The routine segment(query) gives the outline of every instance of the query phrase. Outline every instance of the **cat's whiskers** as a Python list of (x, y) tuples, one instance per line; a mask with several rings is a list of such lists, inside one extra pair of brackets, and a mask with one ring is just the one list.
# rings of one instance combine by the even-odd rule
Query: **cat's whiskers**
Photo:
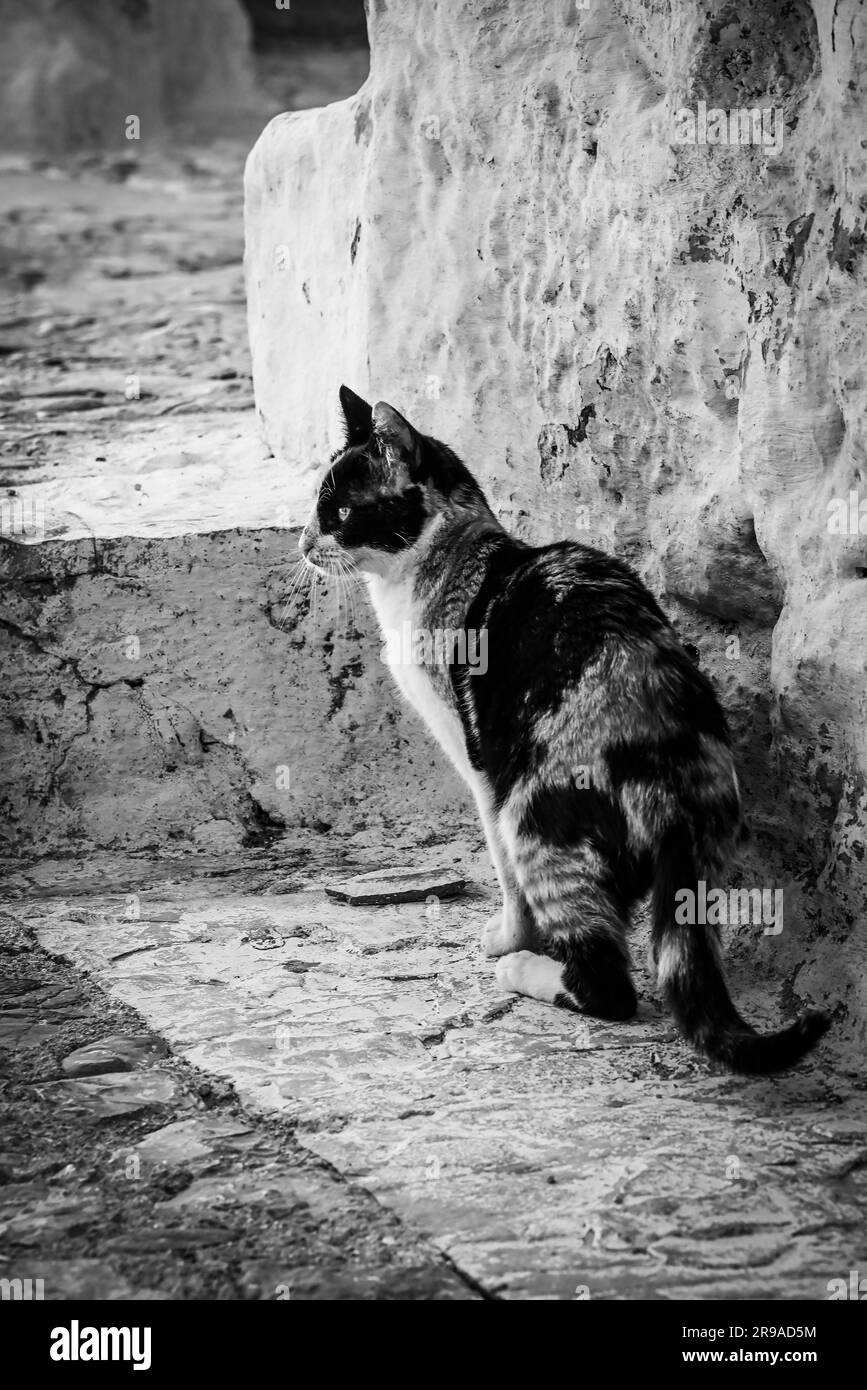
[(296, 561), (290, 582), (284, 598), (283, 606), (279, 624), (279, 631), (283, 630), (293, 604), (309, 585), (309, 568), (303, 559)]
[(344, 587), (343, 571), (339, 562), (335, 556), (335, 562), (333, 566), (333, 571), (335, 582), (336, 606), (336, 626), (340, 626), (341, 603)]
[[(345, 594), (347, 607), (347, 623), (355, 627), (357, 626), (353, 586), (360, 576), (357, 567), (350, 557), (338, 551), (335, 556), (339, 594)], [(339, 611), (339, 596), (338, 598), (338, 613)]]
[[(336, 599), (337, 617), (339, 623), (341, 612), (341, 599), (346, 596), (346, 609), (345, 622), (355, 625), (356, 619), (350, 580), (354, 582), (358, 574), (357, 568), (349, 557), (337, 551), (329, 552), (322, 572), (317, 574), (317, 579), (334, 580), (334, 591)], [(316, 619), (316, 601), (314, 597), (314, 622)]]

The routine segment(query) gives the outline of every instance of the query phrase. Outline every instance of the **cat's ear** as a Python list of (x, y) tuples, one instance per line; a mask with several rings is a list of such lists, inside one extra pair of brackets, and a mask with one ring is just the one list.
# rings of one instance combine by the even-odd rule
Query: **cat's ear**
[(412, 427), (401, 414), (385, 402), (380, 401), (373, 407), (373, 429), (387, 459), (392, 462), (402, 461), (410, 464), (415, 460), (417, 437)]
[(339, 396), (346, 426), (346, 441), (348, 446), (354, 446), (367, 442), (373, 430), (373, 413), (370, 405), (346, 386), (341, 384)]

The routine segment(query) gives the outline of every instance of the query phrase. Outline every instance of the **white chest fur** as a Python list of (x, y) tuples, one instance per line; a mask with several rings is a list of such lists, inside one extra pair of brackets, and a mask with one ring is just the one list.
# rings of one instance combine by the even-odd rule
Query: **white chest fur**
[[(391, 582), (376, 576), (368, 576), (368, 586), (383, 638), (382, 656), (401, 692), (423, 719), (460, 774), (472, 787), (476, 779), (467, 756), (463, 730), (457, 712), (440, 696), (432, 682), (425, 665), (413, 659), (413, 635), (422, 632), (421, 615), (413, 596), (411, 575)], [(429, 643), (436, 643), (437, 633), (424, 633), (424, 639)]]

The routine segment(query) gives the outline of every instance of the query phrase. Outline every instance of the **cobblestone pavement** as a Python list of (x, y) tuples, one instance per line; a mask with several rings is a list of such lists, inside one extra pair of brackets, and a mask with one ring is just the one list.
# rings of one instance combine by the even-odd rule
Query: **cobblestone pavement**
[(478, 1296), (470, 1283), (380, 1204), (300, 1145), (287, 1118), (245, 1113), (229, 1083), (192, 1067), (170, 1052), (133, 1011), (43, 948), (6, 914), (0, 914), (0, 1132), (0, 1279), (43, 1281), (31, 1287), (47, 1299), (464, 1299)]
[[(256, 853), (244, 860), (151, 862), (103, 855), (33, 867), (8, 879), (9, 909), (53, 955), (69, 958), (114, 1000), (133, 1007), (179, 1058), (219, 1087), (232, 1086), (247, 1114), (278, 1115), (300, 1144), (393, 1211), (489, 1295), (513, 1298), (824, 1298), (829, 1279), (844, 1276), (867, 1259), (867, 1096), (860, 1077), (827, 1074), (820, 1057), (790, 1075), (768, 1080), (715, 1075), (687, 1052), (655, 1005), (644, 1003), (638, 1022), (618, 1026), (585, 1021), (499, 992), (478, 949), (478, 930), (492, 906), (475, 851), (440, 858), (483, 885), (452, 901), (361, 908), (334, 902), (322, 889), (337, 879), (329, 839)], [(216, 1184), (198, 1178), (172, 1201), (185, 1220), (209, 1204)], [(370, 869), (383, 855), (345, 849), (340, 871)], [(161, 1060), (136, 1075), (169, 1086)], [(769, 1022), (773, 1006), (748, 997), (752, 1017)], [(58, 1098), (66, 1093), (87, 1083), (54, 1080)], [(224, 1187), (228, 1211), (234, 1201), (232, 1177)]]
[(154, 155), (140, 160), (81, 160), (75, 169), (41, 169), (11, 156), (0, 157), (0, 415), (0, 500), (26, 499), (25, 521), (37, 540), (95, 536), (168, 536), (229, 526), (279, 523), (287, 504), (287, 479), (257, 435), (248, 350), (243, 275), (242, 176), (245, 150), (235, 142), (178, 156)]

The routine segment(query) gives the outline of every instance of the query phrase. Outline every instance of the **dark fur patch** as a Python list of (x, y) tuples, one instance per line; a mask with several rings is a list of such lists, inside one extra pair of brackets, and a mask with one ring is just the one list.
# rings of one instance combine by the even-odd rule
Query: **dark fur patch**
[[(725, 723), (711, 687), (688, 661), (665, 666), (669, 650), (677, 651), (672, 630), (650, 595), (627, 567), (617, 560), (571, 542), (536, 549), (506, 538), (492, 550), (483, 581), (468, 607), (464, 621), (467, 631), (487, 630), (488, 668), (485, 675), (455, 676), (465, 730), (473, 729), (473, 765), (484, 767), (492, 781), (498, 803), (502, 805), (517, 780), (529, 775), (544, 762), (545, 751), (534, 731), (540, 719), (558, 709), (568, 689), (579, 690), (584, 673), (606, 646), (616, 642), (635, 652), (636, 669), (644, 660), (663, 670), (660, 695), (673, 723), (683, 720), (681, 757), (694, 762), (697, 754), (696, 732), (707, 731), (725, 737)], [(628, 776), (627, 757), (618, 759), (615, 745), (611, 745), (619, 781)], [(670, 752), (677, 752), (675, 736), (669, 740)], [(696, 716), (694, 728), (686, 711)]]
[[(427, 514), (423, 491), (417, 484), (409, 484), (399, 491), (389, 489), (384, 478), (384, 465), (362, 446), (344, 452), (333, 464), (322, 486), (317, 503), (317, 516), (321, 532), (334, 535), (340, 544), (348, 550), (366, 548), (395, 553), (415, 543), (421, 533)], [(341, 519), (340, 510), (348, 508), (348, 517)]]
[(545, 787), (536, 793), (526, 808), (518, 828), (519, 834), (537, 839), (561, 849), (575, 848), (586, 843), (600, 855), (605, 866), (599, 880), (599, 889), (609, 897), (617, 914), (625, 918), (637, 900), (648, 892), (652, 879), (652, 861), (649, 853), (632, 854), (628, 847), (628, 829), (623, 811), (616, 800), (598, 788), (573, 786)]
[[(633, 1017), (637, 1009), (637, 996), (630, 977), (628, 956), (623, 945), (614, 938), (570, 937), (558, 939), (547, 946), (547, 954), (564, 964), (563, 985), (575, 998), (582, 1013), (612, 1021), (623, 1021)], [(555, 1002), (569, 1007), (569, 1000), (559, 995)]]
[(613, 787), (618, 788), (628, 781), (664, 785), (676, 778), (677, 770), (685, 764), (692, 766), (698, 761), (700, 753), (697, 731), (684, 727), (676, 734), (653, 741), (629, 739), (617, 739), (608, 745), (605, 756), (609, 776)]

